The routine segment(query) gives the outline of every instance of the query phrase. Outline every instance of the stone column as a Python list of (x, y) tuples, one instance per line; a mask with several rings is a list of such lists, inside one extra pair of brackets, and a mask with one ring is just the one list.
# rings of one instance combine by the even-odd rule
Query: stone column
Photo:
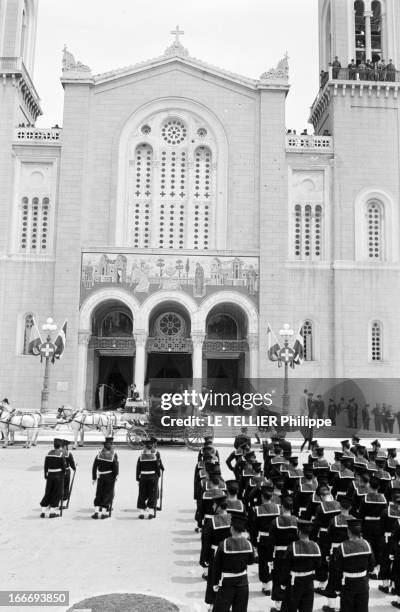
[(366, 60), (372, 60), (372, 50), (371, 27), (371, 19), (373, 15), (372, 10), (367, 10), (364, 12), (365, 24), (365, 40), (366, 56)]
[(88, 330), (78, 330), (78, 370), (77, 375), (76, 400), (78, 409), (86, 409), (86, 393), (87, 371), (87, 362), (88, 344), (92, 333)]
[(247, 340), (249, 345), (249, 379), (259, 379), (259, 337), (257, 333), (248, 334)]
[(191, 337), (193, 346), (192, 361), (193, 383), (193, 387), (197, 392), (201, 392), (202, 382), (202, 372), (203, 350), (203, 344), (205, 337), (204, 332), (194, 332), (193, 330)]
[(147, 332), (142, 330), (140, 332), (139, 330), (134, 333), (135, 342), (136, 346), (135, 359), (135, 363), (134, 382), (142, 399), (144, 396), (144, 386), (145, 372), (146, 354), (146, 350)]

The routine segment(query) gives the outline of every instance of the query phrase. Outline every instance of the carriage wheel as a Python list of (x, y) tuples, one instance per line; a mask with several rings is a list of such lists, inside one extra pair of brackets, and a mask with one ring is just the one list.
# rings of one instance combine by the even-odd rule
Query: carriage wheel
[(214, 436), (213, 428), (196, 428), (186, 427), (184, 433), (184, 440), (187, 447), (192, 450), (196, 451), (200, 449), (203, 445), (205, 436)]
[(140, 449), (143, 447), (142, 440), (149, 439), (149, 433), (144, 429), (139, 427), (133, 426), (127, 432), (126, 436), (126, 440), (129, 445), (132, 449)]

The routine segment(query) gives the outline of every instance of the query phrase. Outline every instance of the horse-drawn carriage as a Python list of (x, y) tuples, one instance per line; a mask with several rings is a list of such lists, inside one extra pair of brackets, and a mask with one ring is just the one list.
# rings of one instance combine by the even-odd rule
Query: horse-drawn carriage
[[(123, 422), (129, 422), (131, 427), (127, 427), (126, 439), (131, 448), (141, 448), (143, 440), (148, 439), (153, 436), (162, 441), (175, 442), (183, 441), (187, 447), (193, 450), (199, 449), (203, 443), (204, 437), (209, 436), (213, 437), (214, 433), (213, 428), (209, 426), (199, 426), (193, 427), (184, 425), (167, 427), (163, 425), (161, 420), (166, 414), (174, 419), (184, 419), (193, 415), (194, 407), (186, 407), (170, 410), (166, 413), (161, 407), (161, 403), (158, 397), (153, 397), (147, 402), (141, 401), (127, 400), (122, 412)], [(207, 416), (203, 411), (202, 416)]]

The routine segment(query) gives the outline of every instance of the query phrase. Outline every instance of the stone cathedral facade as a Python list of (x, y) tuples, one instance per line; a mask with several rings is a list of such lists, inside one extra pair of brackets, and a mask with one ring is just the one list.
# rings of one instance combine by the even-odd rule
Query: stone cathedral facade
[[(70, 404), (90, 408), (99, 404), (99, 388), (122, 394), (133, 380), (143, 394), (152, 379), (173, 378), (207, 380), (223, 388), (224, 382), (239, 388), (241, 380), (277, 376), (276, 365), (268, 361), (266, 329), (269, 322), (277, 335), (284, 322), (304, 331), (305, 361), (295, 372), (298, 377), (396, 378), (400, 370), (399, 279), (399, 227), (400, 151), (398, 75), (377, 70), (373, 79), (347, 67), (350, 62), (390, 60), (400, 66), (400, 8), (398, 0), (319, 0), (321, 89), (310, 93), (312, 136), (285, 132), (285, 100), (290, 93), (288, 62), (286, 58), (256, 79), (241, 76), (191, 57), (177, 32), (171, 45), (157, 58), (98, 75), (64, 49), (61, 80), (64, 91), (64, 114), (59, 127), (37, 128), (34, 123), (42, 112), (33, 77), (38, 0), (1, 0), (0, 11), (0, 395), (21, 409), (39, 408), (43, 371), (40, 360), (26, 353), (36, 322), (40, 327), (50, 315), (60, 325), (68, 319), (67, 348), (62, 360), (51, 367), (50, 405)], [(342, 68), (334, 73), (330, 64), (337, 55)]]

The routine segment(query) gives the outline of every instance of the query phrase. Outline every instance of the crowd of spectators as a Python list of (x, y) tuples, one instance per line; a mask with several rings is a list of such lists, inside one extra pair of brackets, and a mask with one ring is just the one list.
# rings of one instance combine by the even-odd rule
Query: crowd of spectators
[[(343, 67), (337, 55), (334, 60), (330, 65), (332, 69), (332, 78), (336, 79), (370, 81), (375, 81), (392, 82), (396, 81), (396, 68), (391, 58), (387, 64), (383, 58), (378, 61), (374, 62), (370, 60), (362, 60), (357, 63), (353, 58), (347, 67)], [(321, 71), (320, 76), (320, 82), (322, 88), (330, 77), (328, 71)]]
[(387, 433), (394, 433), (396, 422), (397, 422), (398, 433), (400, 433), (400, 410), (395, 412), (390, 404), (382, 403), (376, 403), (373, 409), (367, 402), (360, 406), (354, 397), (346, 399), (342, 396), (338, 402), (331, 398), (326, 404), (321, 394), (314, 396), (313, 393), (304, 390), (301, 413), (306, 414), (311, 418), (327, 418), (331, 419), (333, 425), (338, 425), (339, 419), (341, 425), (351, 428), (370, 430)]

